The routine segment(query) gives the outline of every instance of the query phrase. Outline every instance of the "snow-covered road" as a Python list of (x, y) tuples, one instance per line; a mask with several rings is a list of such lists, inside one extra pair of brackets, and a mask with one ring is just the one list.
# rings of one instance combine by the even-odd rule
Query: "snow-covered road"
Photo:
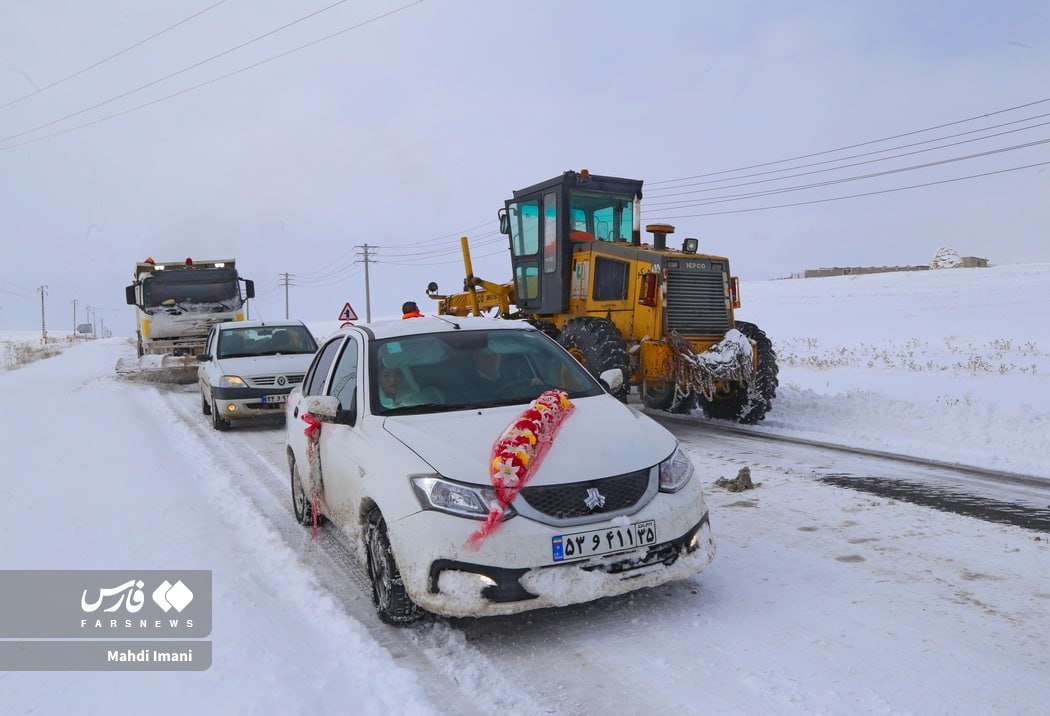
[[(255, 427), (219, 435), (200, 414), (196, 393), (157, 389), (156, 399), (165, 402), (259, 512), (267, 528), (295, 552), (303, 567), (406, 668), (415, 673), (437, 708), (449, 713), (507, 707), (520, 713), (731, 712), (964, 711), (976, 701), (1008, 712), (1031, 701), (1033, 685), (1050, 695), (1040, 676), (1046, 671), (1048, 638), (1045, 548), (1038, 535), (820, 484), (812, 478), (819, 470), (886, 471), (885, 463), (743, 437), (731, 439), (699, 429), (678, 430), (707, 486), (719, 544), (719, 557), (708, 571), (686, 582), (578, 607), (488, 620), (437, 620), (405, 631), (385, 627), (372, 614), (362, 571), (352, 561), (347, 540), (328, 525), (325, 539), (313, 542), (291, 517), (280, 427)], [(730, 493), (713, 486), (715, 479), (734, 476), (746, 464), (759, 488), (748, 493)]]

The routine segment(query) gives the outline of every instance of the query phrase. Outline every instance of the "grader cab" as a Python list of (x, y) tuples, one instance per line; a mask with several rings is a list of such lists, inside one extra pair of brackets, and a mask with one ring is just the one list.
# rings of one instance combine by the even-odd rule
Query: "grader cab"
[(467, 240), (462, 241), (466, 275), (463, 294), (440, 295), (432, 282), (427, 293), (439, 302), (438, 313), (461, 315), (491, 310), (504, 317), (527, 319), (557, 340), (596, 376), (611, 368), (622, 369), (626, 382), (613, 393), (625, 401), (632, 385), (637, 387), (646, 407), (685, 414), (698, 406), (710, 417), (752, 424), (762, 420), (771, 407), (778, 382), (776, 359), (771, 342), (756, 325), (735, 320), (734, 309), (740, 307), (739, 281), (730, 274), (728, 258), (699, 253), (697, 238), (685, 238), (680, 249), (668, 248), (667, 238), (675, 228), (664, 223), (646, 226), (652, 241), (643, 244), (640, 222), (643, 181), (573, 171), (515, 192), (499, 213), (501, 231), (510, 239), (512, 280), (501, 285), (473, 276)]

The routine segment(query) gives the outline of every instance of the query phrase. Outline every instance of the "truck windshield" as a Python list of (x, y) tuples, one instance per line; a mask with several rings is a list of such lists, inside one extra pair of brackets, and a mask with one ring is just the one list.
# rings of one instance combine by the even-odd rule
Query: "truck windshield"
[(195, 304), (239, 302), (240, 294), (235, 270), (224, 269), (198, 269), (186, 271), (157, 272), (143, 281), (143, 302), (146, 307), (153, 307), (171, 305), (190, 305)]

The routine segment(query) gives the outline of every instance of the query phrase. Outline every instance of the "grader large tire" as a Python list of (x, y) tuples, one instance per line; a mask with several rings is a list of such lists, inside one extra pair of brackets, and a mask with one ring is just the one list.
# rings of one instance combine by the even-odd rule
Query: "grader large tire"
[(698, 402), (707, 417), (718, 419), (729, 420), (745, 424), (758, 424), (772, 407), (778, 385), (778, 367), (776, 361), (776, 355), (771, 342), (763, 331), (754, 324), (737, 321), (736, 328), (748, 338), (755, 342), (758, 356), (755, 380), (750, 386), (742, 384), (734, 384), (727, 395), (716, 396), (711, 401), (700, 396)]
[(539, 330), (547, 335), (556, 341), (558, 341), (561, 333), (556, 324), (550, 321), (537, 319), (531, 319), (527, 321)]
[(677, 414), (689, 414), (698, 406), (696, 394), (688, 393), (681, 395), (676, 395), (676, 384), (672, 381), (665, 381), (662, 387), (657, 388), (651, 385), (645, 385), (642, 393), (643, 403), (649, 409), (665, 411)]
[(628, 356), (622, 336), (614, 324), (607, 319), (595, 317), (583, 317), (569, 320), (557, 341), (570, 352), (596, 378), (604, 371), (615, 368), (621, 370), (623, 375), (623, 384), (611, 392), (614, 397), (625, 402), (630, 389), (629, 381), (631, 374)]

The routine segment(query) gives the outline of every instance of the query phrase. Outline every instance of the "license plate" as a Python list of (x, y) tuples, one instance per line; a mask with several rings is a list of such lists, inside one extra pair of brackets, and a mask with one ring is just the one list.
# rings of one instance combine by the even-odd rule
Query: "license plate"
[(562, 561), (628, 550), (655, 544), (656, 540), (655, 519), (623, 526), (616, 526), (552, 537), (552, 549), (554, 561)]
[(275, 395), (266, 395), (262, 397), (261, 402), (265, 404), (276, 404), (283, 403), (287, 402), (287, 394), (277, 394)]

